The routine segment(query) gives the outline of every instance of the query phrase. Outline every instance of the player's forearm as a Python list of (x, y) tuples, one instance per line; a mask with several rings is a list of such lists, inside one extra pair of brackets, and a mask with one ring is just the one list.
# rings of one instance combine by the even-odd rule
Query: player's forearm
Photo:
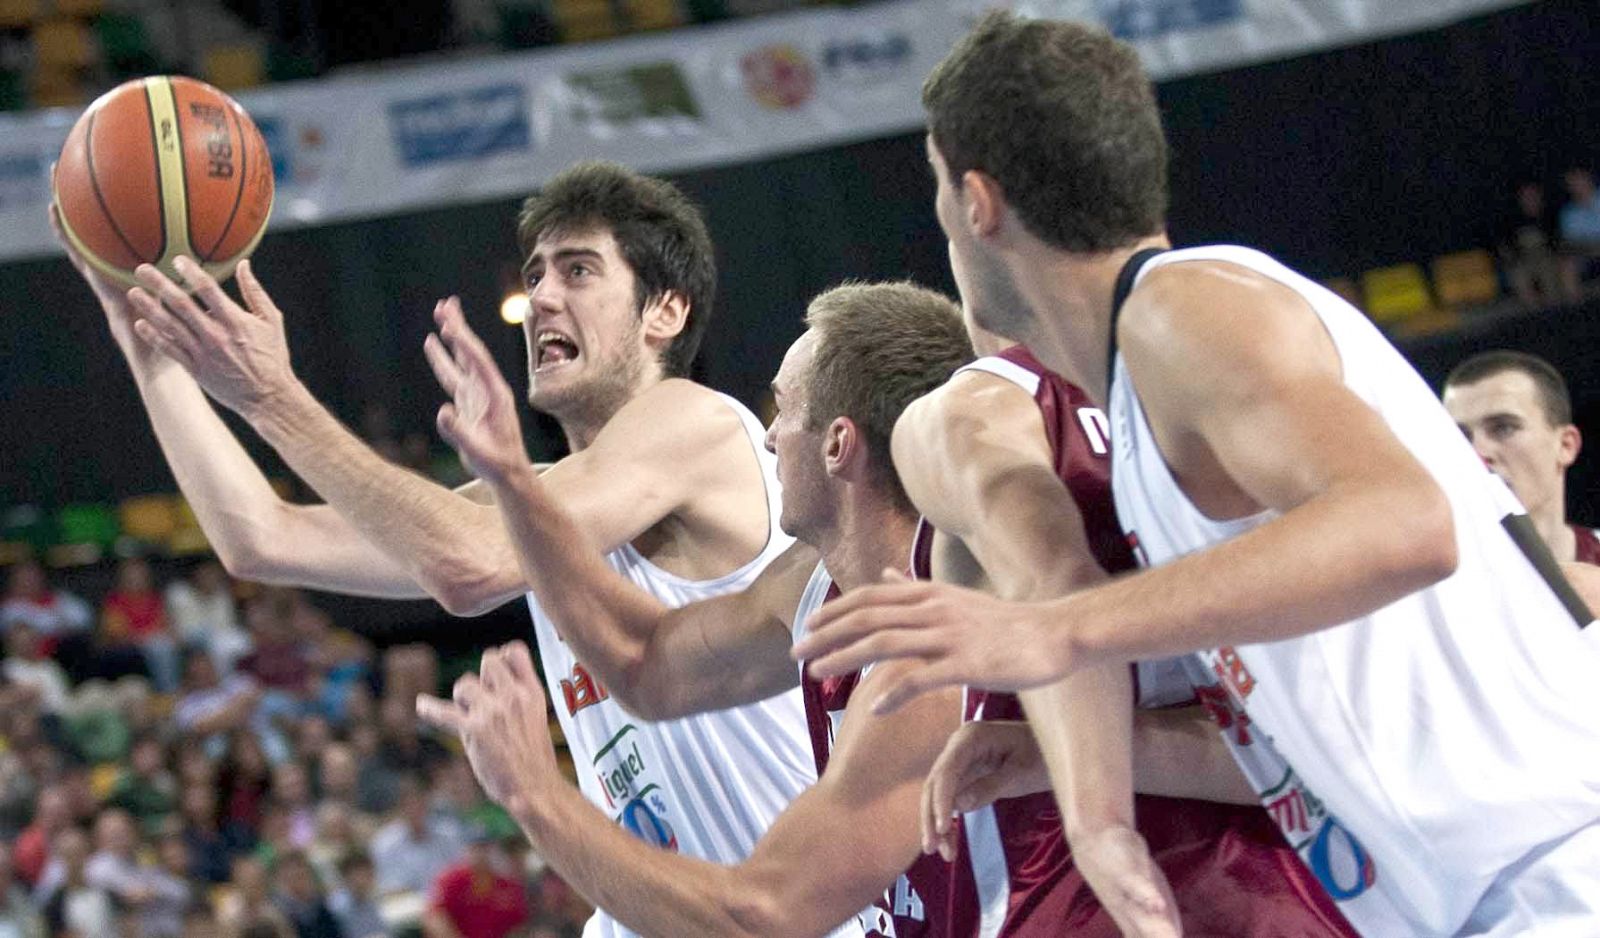
[(490, 510), (385, 460), (348, 430), (302, 386), (297, 383), (269, 397), (244, 416), (285, 461), (371, 544), (377, 545), (452, 613), (469, 615), (484, 611), (518, 593), (520, 582), (502, 569), (503, 538)]
[(738, 936), (770, 933), (776, 918), (761, 911), (764, 905), (751, 889), (741, 888), (736, 870), (645, 845), (602, 816), (575, 789), (563, 783), (551, 783), (539, 794), (525, 800), (532, 807), (519, 812), (518, 822), (539, 856), (592, 904), (610, 914), (627, 927), (645, 936)]
[(1084, 662), (1122, 662), (1180, 654), (1228, 645), (1277, 641), (1304, 635), (1363, 616), (1450, 576), (1456, 565), (1456, 545), (1450, 506), (1437, 486), (1414, 485), (1369, 492), (1328, 493), (1236, 538), (1153, 569), (1032, 609), (1044, 622), (1065, 620), (1069, 627), (1059, 630), (1063, 659)]
[(1245, 805), (1259, 804), (1259, 796), (1248, 784), (1213, 721), (1197, 706), (1157, 709), (1135, 712), (1132, 749), (1135, 788), (1143, 794)]
[(1131, 680), (1127, 666), (1114, 664), (1075, 673), (1059, 683), (1020, 693), (1020, 699), (1045, 761), (1068, 839), (1117, 827), (1131, 827), (1134, 823), (1132, 761)]
[[(648, 671), (685, 663), (650, 651), (672, 610), (630, 583), (605, 564), (597, 547), (591, 542), (531, 467), (508, 474), (493, 485), (494, 494), (524, 577), (547, 614), (551, 616), (574, 653), (627, 708), (639, 712), (635, 686), (659, 684)], [(656, 718), (658, 713), (640, 714)]]

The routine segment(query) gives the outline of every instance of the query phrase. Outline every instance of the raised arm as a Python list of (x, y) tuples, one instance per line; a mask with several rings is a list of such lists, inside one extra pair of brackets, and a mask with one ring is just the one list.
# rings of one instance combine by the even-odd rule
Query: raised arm
[(798, 683), (797, 667), (788, 657), (795, 606), (819, 558), (815, 549), (798, 543), (765, 569), (748, 590), (673, 609), (632, 584), (605, 563), (571, 512), (579, 509), (555, 494), (584, 489), (578, 483), (599, 473), (626, 474), (655, 502), (649, 514), (674, 514), (698, 492), (728, 486), (726, 463), (751, 459), (749, 439), (736, 415), (714, 395), (688, 382), (666, 382), (623, 406), (591, 445), (541, 477), (527, 461), (513, 394), (479, 339), (452, 310), (442, 317), (441, 338), (428, 342), (429, 363), (453, 400), (441, 410), (440, 430), (492, 492), (526, 579), (574, 652), (628, 710), (648, 719), (664, 719), (763, 699)]
[(100, 303), (112, 335), (129, 366), (167, 462), (220, 560), (231, 574), (244, 579), (389, 598), (419, 598), (427, 595), (408, 573), (326, 506), (297, 506), (282, 500), (216, 412), (192, 377), (177, 364), (134, 334), (134, 315), (125, 291), (90, 268), (65, 240), (58, 238)]
[[(969, 564), (939, 562), (962, 548), (971, 553), (993, 593), (1008, 600), (1048, 600), (1107, 579), (1094, 559), (1076, 503), (1058, 475), (1041, 413), (1031, 396), (1007, 380), (982, 372), (967, 372), (911, 406), (897, 423), (892, 442), (898, 472), (912, 500), (944, 538), (960, 539), (935, 551), (935, 577), (967, 585), (978, 585)], [(1043, 755), (1075, 859), (1109, 913), (1126, 933), (1177, 934), (1177, 912), (1163, 877), (1134, 828), (1132, 764), (1132, 682), (1127, 665), (1113, 664), (1083, 670), (1060, 683), (1022, 692), (1021, 700)], [(948, 826), (948, 814), (935, 821)]]
[[(649, 847), (609, 821), (558, 775), (547, 734), (543, 700), (524, 645), (486, 653), (480, 677), (468, 676), (457, 685), (454, 704), (424, 697), (418, 712), (460, 733), (485, 791), (511, 811), (540, 855), (590, 901), (645, 935), (817, 936), (847, 921), (890, 886), (916, 855), (918, 796), (924, 774), (960, 715), (956, 692), (931, 695), (892, 717), (879, 719), (850, 706), (840, 727), (830, 764), (819, 783), (801, 794), (775, 822), (743, 864), (722, 866)], [(881, 676), (876, 670), (866, 678), (855, 699)]]

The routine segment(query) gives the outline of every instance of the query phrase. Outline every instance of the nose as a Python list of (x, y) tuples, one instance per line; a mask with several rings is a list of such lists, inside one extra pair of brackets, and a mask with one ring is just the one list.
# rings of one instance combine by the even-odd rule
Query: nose
[(768, 427), (764, 437), (764, 445), (766, 450), (775, 455), (775, 438), (776, 420)]
[(558, 311), (560, 307), (560, 291), (559, 278), (554, 276), (544, 276), (525, 290), (533, 310), (541, 310), (551, 312)]

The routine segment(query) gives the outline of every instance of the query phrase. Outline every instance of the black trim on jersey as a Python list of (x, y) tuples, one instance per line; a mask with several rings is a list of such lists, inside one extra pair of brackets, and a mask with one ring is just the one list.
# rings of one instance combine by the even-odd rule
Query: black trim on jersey
[(1132, 290), (1138, 274), (1148, 261), (1167, 250), (1159, 248), (1148, 248), (1137, 252), (1128, 259), (1119, 273), (1116, 281), (1112, 303), (1106, 378), (1107, 386), (1106, 393), (1109, 398), (1109, 387), (1114, 377), (1114, 367), (1117, 350), (1117, 326), (1121, 310)]
[(1501, 524), (1538, 573), (1553, 590), (1581, 630), (1595, 620), (1594, 615), (1561, 571), (1559, 564), (1527, 514), (1509, 514), (1501, 519)]

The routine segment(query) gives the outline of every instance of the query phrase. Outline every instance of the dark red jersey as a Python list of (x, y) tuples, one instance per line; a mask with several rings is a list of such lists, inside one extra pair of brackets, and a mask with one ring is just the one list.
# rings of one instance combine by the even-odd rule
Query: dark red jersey
[[(1354, 934), (1262, 808), (1225, 806), (1207, 802), (1139, 796), (1136, 800), (1136, 824), (1174, 890), (1187, 935), (1243, 936), (1338, 936)], [(1119, 933), (1072, 862), (1054, 798), (1049, 792), (1002, 801), (964, 816), (949, 894), (950, 934), (960, 936), (1114, 936)], [(1031, 394), (1040, 409), (1058, 473), (1077, 504), (1093, 556), (1109, 574), (1135, 569), (1136, 562), (1116, 518), (1111, 495), (1109, 429), (1104, 415), (1081, 390), (1046, 369), (1025, 349), (1017, 345), (998, 356), (981, 359), (962, 370), (981, 370), (1009, 380)], [(965, 719), (1019, 720), (1024, 716), (1016, 695), (967, 689)], [(1141, 687), (1141, 697), (1188, 700), (1192, 691)], [(925, 522), (918, 535), (921, 558), (932, 534)], [(1174, 669), (1140, 668), (1140, 677), (1176, 673)]]
[[(951, 880), (951, 865), (936, 855), (920, 855), (871, 907), (856, 915), (865, 935), (886, 938), (944, 938), (953, 934), (945, 928), (944, 910), (948, 905), (946, 892)], [(826, 771), (836, 733), (850, 699), (863, 674), (859, 671), (840, 677), (819, 680), (811, 675), (808, 664), (801, 664), (801, 691), (819, 778)], [(794, 623), (796, 641), (803, 634), (806, 620), (824, 603), (840, 595), (823, 566), (819, 564), (802, 596)], [(927, 565), (913, 562), (913, 568)]]
[(1578, 525), (1570, 525), (1576, 539), (1576, 548), (1575, 561), (1584, 563), (1600, 565), (1600, 537), (1594, 529)]

